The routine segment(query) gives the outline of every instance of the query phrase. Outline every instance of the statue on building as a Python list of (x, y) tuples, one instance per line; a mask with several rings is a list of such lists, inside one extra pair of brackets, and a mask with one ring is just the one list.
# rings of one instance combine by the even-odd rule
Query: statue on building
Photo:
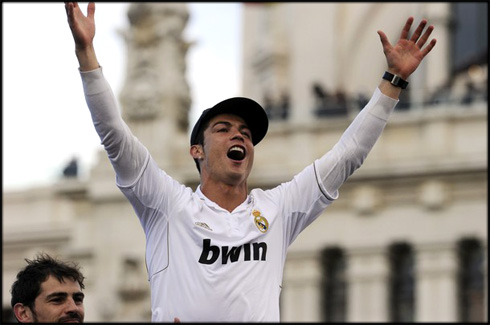
[(124, 117), (130, 120), (154, 119), (160, 117), (167, 119), (173, 119), (182, 131), (186, 131), (188, 126), (188, 117), (191, 101), (189, 87), (185, 77), (186, 73), (186, 54), (190, 44), (183, 39), (182, 35), (189, 17), (186, 3), (132, 3), (129, 7), (128, 14), (130, 29), (122, 33), (127, 45), (127, 71), (126, 80), (120, 96)]

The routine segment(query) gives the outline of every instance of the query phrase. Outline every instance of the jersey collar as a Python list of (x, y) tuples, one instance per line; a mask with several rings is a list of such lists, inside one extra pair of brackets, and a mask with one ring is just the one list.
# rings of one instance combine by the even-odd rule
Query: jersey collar
[[(212, 201), (203, 194), (201, 190), (201, 185), (198, 185), (195, 192), (198, 197), (208, 206), (214, 209), (228, 212), (227, 210), (222, 208), (218, 204), (213, 201)], [(243, 202), (237, 207), (235, 209), (232, 213), (238, 213), (244, 210), (248, 210), (251, 205), (253, 201), (251, 195), (247, 195), (247, 197), (244, 202)]]

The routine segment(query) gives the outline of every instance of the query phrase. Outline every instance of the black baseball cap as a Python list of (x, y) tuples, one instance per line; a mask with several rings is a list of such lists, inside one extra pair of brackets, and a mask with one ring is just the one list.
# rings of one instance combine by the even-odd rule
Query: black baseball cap
[(262, 106), (255, 101), (251, 99), (243, 97), (233, 97), (220, 102), (214, 106), (203, 111), (200, 117), (195, 124), (191, 133), (190, 142), (191, 146), (197, 144), (198, 135), (202, 127), (212, 118), (217, 115), (227, 113), (239, 116), (245, 121), (252, 134), (252, 142), (254, 146), (260, 142), (265, 136), (267, 132), (269, 123), (267, 115)]

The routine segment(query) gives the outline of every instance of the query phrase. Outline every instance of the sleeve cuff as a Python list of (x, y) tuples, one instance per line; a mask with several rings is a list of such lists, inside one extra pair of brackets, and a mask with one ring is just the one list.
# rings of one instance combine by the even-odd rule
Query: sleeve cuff
[(376, 88), (371, 99), (367, 106), (372, 107), (369, 112), (371, 114), (383, 120), (387, 121), (390, 115), (399, 101), (383, 94), (379, 88)]
[(102, 67), (93, 70), (85, 71), (79, 71), (82, 80), (84, 91), (86, 95), (92, 95), (100, 93), (105, 91), (110, 88), (104, 76)]

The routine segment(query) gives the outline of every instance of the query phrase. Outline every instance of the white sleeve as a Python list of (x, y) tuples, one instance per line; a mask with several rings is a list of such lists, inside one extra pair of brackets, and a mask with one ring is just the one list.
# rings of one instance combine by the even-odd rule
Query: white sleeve
[(389, 117), (398, 101), (385, 95), (377, 87), (372, 97), (368, 103), (356, 117), (343, 134), (338, 143), (328, 152), (314, 163), (318, 181), (324, 193), (330, 200), (334, 200), (338, 198), (338, 190), (340, 187), (354, 171), (360, 167), (368, 154), (380, 136), (386, 125)]
[(129, 128), (122, 118), (114, 95), (110, 86), (103, 74), (102, 68), (89, 71), (80, 71), (86, 101), (96, 130), (106, 151), (116, 173), (116, 181), (118, 185), (127, 186), (135, 182), (141, 174), (146, 163), (149, 158), (149, 152), (131, 132)]

